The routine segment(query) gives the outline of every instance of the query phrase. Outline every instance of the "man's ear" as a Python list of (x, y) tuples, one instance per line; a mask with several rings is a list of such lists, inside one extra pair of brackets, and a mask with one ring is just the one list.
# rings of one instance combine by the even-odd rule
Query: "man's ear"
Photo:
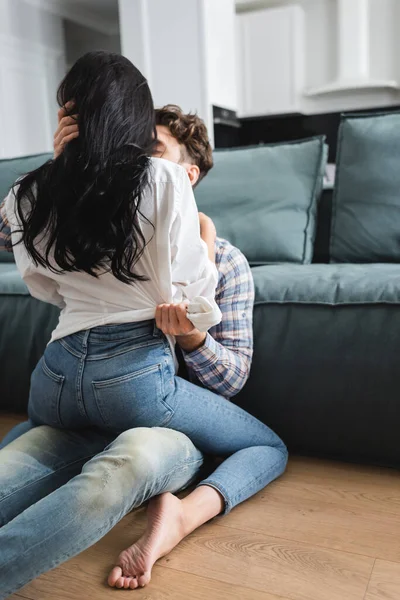
[(200, 170), (198, 166), (196, 165), (186, 165), (186, 170), (188, 174), (192, 187), (196, 184), (199, 178), (200, 174)]

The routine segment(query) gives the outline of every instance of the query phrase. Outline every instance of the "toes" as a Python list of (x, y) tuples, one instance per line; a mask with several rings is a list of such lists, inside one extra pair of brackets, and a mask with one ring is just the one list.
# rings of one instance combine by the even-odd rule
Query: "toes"
[(139, 586), (138, 579), (134, 576), (124, 576), (123, 572), (121, 567), (115, 567), (111, 572), (108, 578), (108, 583), (111, 587), (115, 587), (119, 589), (135, 589)]
[(133, 578), (131, 577), (126, 577), (124, 581), (124, 589), (130, 589), (130, 583)]
[(115, 587), (121, 589), (135, 589), (139, 586), (138, 581), (136, 577), (127, 577), (123, 576), (118, 578), (115, 584)]
[(116, 586), (116, 582), (122, 577), (122, 570), (120, 567), (117, 567), (113, 568), (108, 578), (108, 585), (112, 587)]
[(130, 589), (135, 589), (139, 586), (137, 578), (132, 578), (130, 582)]
[(138, 580), (138, 584), (140, 587), (144, 587), (149, 584), (149, 583), (151, 579), (151, 573), (152, 572), (148, 571), (139, 576)]
[(115, 587), (119, 589), (125, 588), (124, 587), (124, 585), (125, 577), (120, 577), (116, 582)]

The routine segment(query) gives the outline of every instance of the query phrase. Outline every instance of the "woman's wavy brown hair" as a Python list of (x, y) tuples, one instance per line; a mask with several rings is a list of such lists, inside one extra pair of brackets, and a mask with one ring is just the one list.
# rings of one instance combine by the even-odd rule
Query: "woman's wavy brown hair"
[(183, 160), (188, 160), (199, 167), (200, 173), (196, 186), (201, 181), (213, 166), (213, 159), (212, 150), (206, 126), (203, 120), (196, 114), (185, 114), (179, 106), (170, 104), (156, 110), (156, 125), (167, 127), (174, 138), (185, 148), (187, 155)]

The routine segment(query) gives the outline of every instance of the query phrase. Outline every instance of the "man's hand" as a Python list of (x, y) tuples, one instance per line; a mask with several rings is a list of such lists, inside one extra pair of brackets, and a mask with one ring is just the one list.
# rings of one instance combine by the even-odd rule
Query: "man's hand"
[(77, 121), (77, 115), (67, 116), (67, 109), (72, 107), (73, 103), (67, 103), (66, 107), (60, 108), (58, 112), (58, 127), (54, 135), (54, 159), (56, 159), (63, 151), (66, 144), (79, 136), (79, 129)]
[(184, 302), (180, 304), (162, 304), (157, 306), (155, 318), (157, 327), (165, 334), (174, 336), (179, 346), (186, 352), (191, 352), (201, 347), (206, 339), (206, 334), (197, 330), (190, 321), (187, 316), (187, 306)]

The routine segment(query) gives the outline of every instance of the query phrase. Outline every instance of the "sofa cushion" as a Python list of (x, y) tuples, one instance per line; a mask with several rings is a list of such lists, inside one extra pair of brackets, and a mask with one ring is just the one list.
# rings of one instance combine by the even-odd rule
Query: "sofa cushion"
[(10, 159), (6, 159), (0, 160), (0, 204), (8, 193), (13, 183), (22, 175), (37, 168), (52, 157), (52, 154), (46, 153), (41, 154)]
[(0, 251), (0, 264), (6, 263), (13, 263), (15, 262), (13, 253), (11, 252), (4, 251)]
[(310, 263), (312, 258), (316, 226), (317, 199), (320, 195), (327, 154), (323, 136), (292, 143), (215, 151), (214, 157), (215, 166), (196, 190), (196, 198), (200, 212), (204, 212), (214, 220), (219, 234), (241, 249), (252, 265), (287, 262)]
[[(6, 159), (0, 160), (0, 205), (6, 196), (14, 182), (22, 175), (37, 168), (52, 157), (50, 153), (45, 153), (41, 154), (11, 159)], [(0, 252), (0, 263), (14, 263), (14, 257), (12, 253), (6, 252)]]
[(333, 216), (331, 238), (331, 262), (359, 262), (400, 262), (400, 138), (398, 134), (400, 127), (400, 112), (390, 114), (347, 116), (343, 117), (339, 132), (336, 183), (333, 204)]

